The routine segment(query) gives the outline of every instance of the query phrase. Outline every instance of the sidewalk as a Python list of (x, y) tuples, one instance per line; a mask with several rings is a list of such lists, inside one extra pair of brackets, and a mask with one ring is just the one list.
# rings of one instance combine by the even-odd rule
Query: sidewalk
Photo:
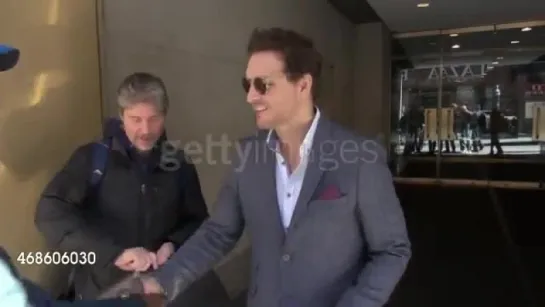
[[(507, 138), (500, 138), (500, 142), (502, 145), (509, 146), (515, 146), (534, 145), (539, 145), (538, 141), (534, 141), (531, 137), (525, 137), (511, 138), (505, 137)], [(491, 143), (489, 138), (485, 138), (487, 139), (482, 139), (483, 146), (484, 145), (490, 145), (490, 142)]]

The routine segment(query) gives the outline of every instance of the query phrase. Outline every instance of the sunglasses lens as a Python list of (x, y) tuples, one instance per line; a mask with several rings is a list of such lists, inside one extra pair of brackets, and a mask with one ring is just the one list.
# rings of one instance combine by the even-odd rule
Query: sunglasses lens
[(257, 92), (261, 95), (267, 94), (266, 93), (268, 89), (268, 85), (263, 78), (256, 78), (252, 80), (251, 80), (244, 78), (242, 80), (242, 84), (243, 90), (248, 94), (253, 82), (253, 86), (256, 91)]
[(242, 80), (242, 85), (244, 92), (248, 93), (250, 88), (250, 81), (248, 79), (244, 78)]
[(254, 87), (259, 94), (262, 95), (266, 94), (267, 90), (267, 85), (263, 79), (261, 78), (255, 78), (253, 83)]

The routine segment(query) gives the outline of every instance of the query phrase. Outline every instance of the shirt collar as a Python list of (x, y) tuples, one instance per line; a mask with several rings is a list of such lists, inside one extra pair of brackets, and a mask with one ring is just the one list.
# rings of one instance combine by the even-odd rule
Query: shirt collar
[[(306, 134), (300, 147), (300, 157), (308, 156), (312, 148), (313, 141), (321, 114), (319, 108), (315, 107), (315, 114), (313, 120), (309, 129)], [(277, 143), (278, 139), (272, 128), (268, 133), (266, 140), (267, 146), (270, 149), (274, 151), (278, 151), (278, 145)]]

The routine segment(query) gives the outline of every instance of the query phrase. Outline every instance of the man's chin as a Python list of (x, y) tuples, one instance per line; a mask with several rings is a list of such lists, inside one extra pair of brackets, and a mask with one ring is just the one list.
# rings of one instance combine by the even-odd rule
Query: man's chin
[(148, 152), (152, 150), (154, 146), (153, 144), (138, 144), (135, 146), (138, 151), (143, 152)]
[(274, 128), (274, 125), (269, 121), (257, 119), (256, 122), (256, 126), (261, 130), (269, 130)]

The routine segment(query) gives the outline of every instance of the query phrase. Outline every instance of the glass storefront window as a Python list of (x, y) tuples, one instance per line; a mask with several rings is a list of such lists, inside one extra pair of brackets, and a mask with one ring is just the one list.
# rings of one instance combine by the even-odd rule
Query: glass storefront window
[[(405, 55), (394, 55), (392, 85), (392, 139), (396, 140), (395, 153), (401, 161), (409, 157), (428, 161), (432, 159), (437, 161), (436, 169), (417, 174), (422, 177), (441, 177), (442, 158), (466, 156), (486, 158), (516, 158), (534, 156), (542, 153), (540, 144), (532, 136), (535, 107), (545, 105), (545, 26), (531, 28), (483, 29), (458, 33), (444, 30), (440, 35), (427, 36), (421, 33), (398, 38), (398, 42), (404, 49)], [(429, 128), (435, 124), (437, 129)]]

